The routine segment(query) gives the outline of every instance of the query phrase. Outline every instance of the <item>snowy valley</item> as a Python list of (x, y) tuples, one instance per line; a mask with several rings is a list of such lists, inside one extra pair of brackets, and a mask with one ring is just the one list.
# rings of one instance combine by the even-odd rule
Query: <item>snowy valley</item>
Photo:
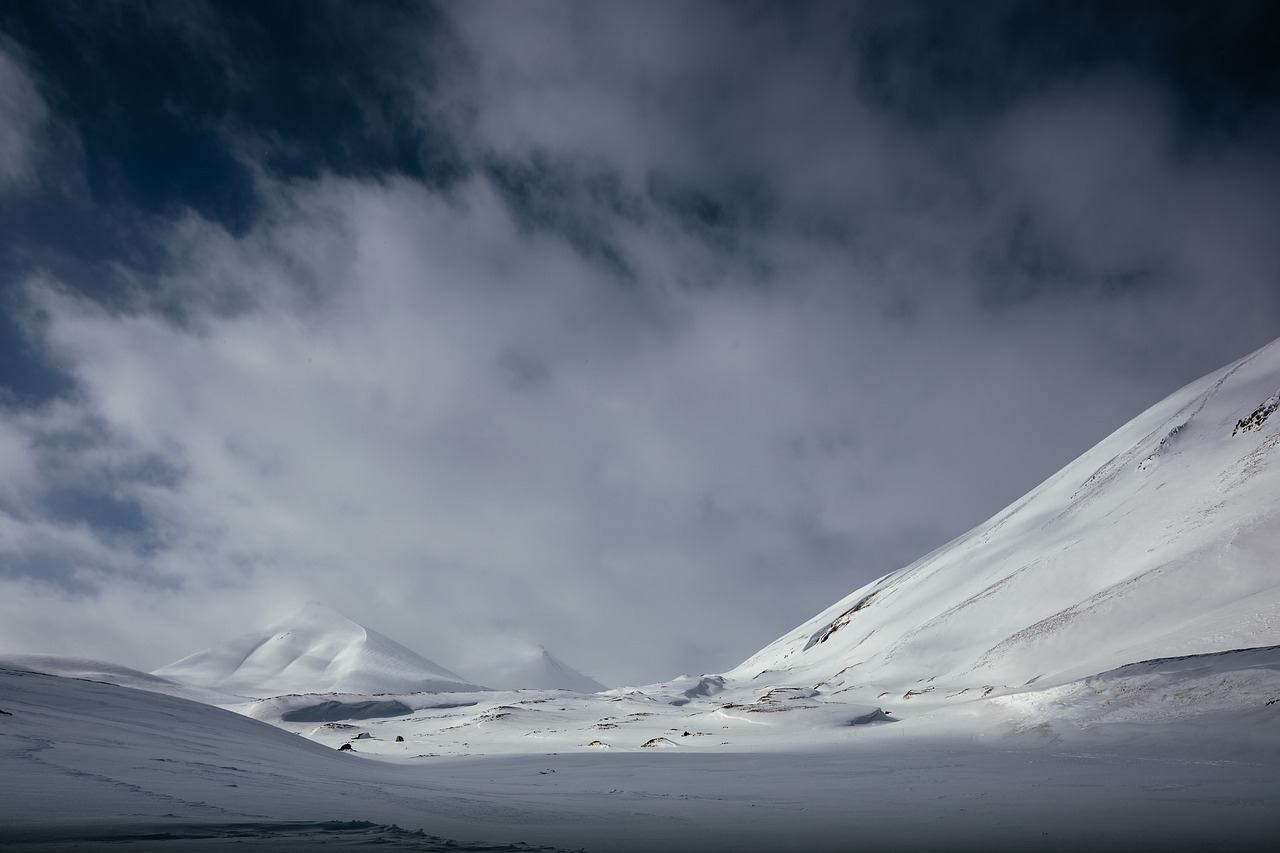
[(917, 562), (854, 592), (725, 673), (683, 676), (658, 684), (606, 689), (540, 648), (510, 663), (502, 684), (480, 685), (327, 608), (314, 604), (267, 628), (145, 674), (100, 662), (35, 655), (0, 655), (0, 844), (7, 849), (105, 849), (124, 842), (177, 851), (233, 843), (270, 849), (379, 845), (385, 849), (572, 850), (1113, 849), (1269, 848), (1280, 825), (1280, 683), (1280, 418), (1273, 417), (1280, 380), (1280, 343), (1275, 343), (1171, 395), (1127, 424), (997, 516)]

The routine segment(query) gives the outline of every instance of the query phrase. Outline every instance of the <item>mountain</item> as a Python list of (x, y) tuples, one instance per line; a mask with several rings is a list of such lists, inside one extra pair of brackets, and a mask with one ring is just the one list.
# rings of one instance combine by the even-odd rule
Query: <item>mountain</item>
[(528, 648), (494, 667), (491, 675), (486, 678), (486, 683), (498, 688), (513, 689), (551, 689), (566, 690), (584, 693), (597, 693), (607, 688), (594, 679), (577, 671), (559, 659), (540, 644)]
[(1137, 417), (995, 517), (915, 563), (870, 583), (767, 646), (725, 675), (730, 682), (820, 687), (825, 694), (852, 689), (859, 695), (977, 695), (1010, 686), (1064, 683), (1135, 662), (1280, 644), (1280, 415), (1280, 341), (1274, 343), (1176, 392)]
[(438, 691), (470, 691), (483, 689), (388, 638), (353, 621), (322, 605), (310, 603), (289, 617), (224, 644), (194, 654), (153, 671), (153, 675), (186, 684), (253, 697), (267, 697), (291, 693), (400, 693)]

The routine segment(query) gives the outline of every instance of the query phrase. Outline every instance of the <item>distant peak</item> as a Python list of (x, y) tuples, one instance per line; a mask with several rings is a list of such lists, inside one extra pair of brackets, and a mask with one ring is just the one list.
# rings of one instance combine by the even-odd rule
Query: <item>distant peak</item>
[(299, 609), (301, 611), (319, 611), (331, 613), (337, 613), (337, 611), (322, 602), (315, 600), (311, 600), (304, 603)]
[(361, 624), (328, 606), (313, 601), (307, 603), (269, 624), (266, 629), (281, 632), (297, 630), (310, 631), (335, 632), (362, 635), (368, 630)]
[(354, 621), (338, 611), (318, 601), (308, 601), (299, 608), (294, 611), (294, 616), (303, 616), (324, 617), (349, 621)]
[(160, 668), (187, 683), (214, 686), (256, 696), (278, 695), (288, 692), (338, 692), (371, 693), (474, 689), (474, 685), (418, 653), (358, 623), (319, 602), (308, 601), (297, 610), (262, 629)]

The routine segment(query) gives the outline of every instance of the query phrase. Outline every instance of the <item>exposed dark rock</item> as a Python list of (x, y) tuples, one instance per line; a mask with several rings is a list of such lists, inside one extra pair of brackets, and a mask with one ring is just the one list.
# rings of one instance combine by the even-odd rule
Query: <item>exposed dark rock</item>
[(1247, 417), (1239, 420), (1232, 434), (1234, 436), (1240, 433), (1260, 428), (1265, 422), (1280, 406), (1280, 394), (1276, 394), (1265, 401)]
[(812, 636), (806, 645), (805, 650), (817, 644), (824, 642), (849, 623), (853, 615), (868, 606), (879, 590), (874, 590), (834, 620), (821, 631)]

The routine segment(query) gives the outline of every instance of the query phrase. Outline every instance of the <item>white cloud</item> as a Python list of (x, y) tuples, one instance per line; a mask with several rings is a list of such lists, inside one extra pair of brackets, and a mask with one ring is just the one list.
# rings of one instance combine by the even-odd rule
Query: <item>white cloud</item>
[[(405, 179), (260, 181), (264, 213), (239, 236), (192, 215), (154, 223), (165, 271), (121, 270), (137, 289), (113, 308), (35, 278), (27, 290), (46, 320), (28, 330), (76, 378), (76, 394), (46, 408), (1, 410), (0, 542), (14, 561), (0, 583), (0, 646), (97, 655), (151, 668), (266, 622), (303, 600), (319, 599), (466, 675), (511, 639), (541, 641), (573, 666), (608, 682), (654, 680), (685, 670), (724, 669), (861, 583), (908, 562), (998, 510), (1163, 393), (1263, 341), (1275, 316), (1274, 175), (1243, 148), (1184, 159), (1159, 93), (1085, 82), (1045, 93), (1006, 116), (909, 132), (858, 100), (856, 73), (820, 21), (808, 19), (794, 41), (770, 36), (772, 23), (701, 6), (677, 20), (641, 7), (540, 7), (470, 4), (452, 9), (471, 51), (423, 112), (452, 121), (477, 164), (494, 155), (563, 169), (564, 194), (543, 202), (609, 242), (631, 274), (624, 277), (578, 250), (561, 222), (518, 221), (482, 169), (443, 196)], [(1002, 250), (1023, 213), (1085, 273), (1068, 287), (1036, 278), (1027, 292), (995, 300), (981, 264)], [(764, 223), (730, 224), (708, 239), (649, 189), (655, 174), (729, 205), (735, 176), (757, 177), (774, 205)], [(111, 512), (97, 524), (58, 517), (46, 492), (79, 482)], [(585, 176), (609, 179), (629, 208), (617, 212), (572, 182)], [(1151, 267), (1153, 282), (1107, 293), (1103, 273)], [(1232, 300), (1220, 299), (1214, 274), (1232, 275)], [(147, 521), (132, 531), (128, 507)]]
[[(141, 505), (155, 531), (147, 548), (89, 527), (59, 528), (39, 519), (11, 523), (10, 549), (76, 565), (74, 577), (104, 590), (92, 607), (121, 607), (123, 625), (148, 618), (163, 638), (137, 662), (151, 667), (264, 621), (296, 602), (320, 598), (464, 672), (498, 651), (507, 637), (534, 637), (605, 680), (653, 680), (686, 668), (724, 668), (829, 598), (938, 544), (931, 536), (980, 520), (955, 506), (997, 507), (1030, 475), (989, 470), (992, 459), (1019, 466), (1095, 424), (1114, 424), (1134, 390), (1127, 376), (1097, 380), (1098, 362), (1060, 360), (1078, 345), (1062, 315), (1028, 314), (1011, 327), (988, 325), (964, 302), (930, 304), (908, 325), (886, 323), (862, 289), (832, 288), (820, 254), (785, 272), (786, 289), (750, 283), (751, 272), (697, 244), (638, 227), (625, 238), (648, 272), (688, 264), (736, 280), (694, 289), (664, 286), (662, 276), (622, 287), (553, 236), (522, 235), (482, 179), (447, 201), (407, 182), (375, 183), (325, 179), (276, 189), (270, 214), (240, 239), (192, 217), (172, 225), (170, 273), (137, 302), (165, 309), (119, 312), (36, 281), (31, 295), (48, 319), (43, 342), (80, 382), (76, 401), (22, 417), (29, 441), (72, 419), (97, 438), (61, 454), (68, 471), (113, 472), (115, 496)], [(1028, 424), (1019, 413), (1088, 406), (1092, 414)], [(161, 478), (128, 473), (149, 458), (173, 473)], [(1089, 382), (1091, 399), (1064, 403), (1061, 390)], [(6, 627), (6, 645), (31, 626)]]

